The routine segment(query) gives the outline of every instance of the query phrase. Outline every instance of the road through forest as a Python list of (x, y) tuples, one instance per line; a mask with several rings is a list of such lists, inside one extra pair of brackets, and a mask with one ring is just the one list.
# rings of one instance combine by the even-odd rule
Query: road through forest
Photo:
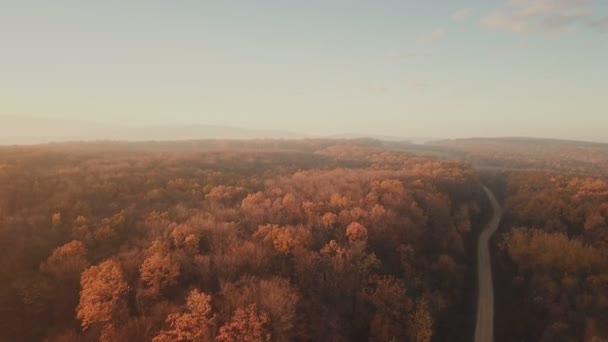
[(494, 329), (493, 325), (494, 321), (494, 296), (491, 263), (489, 248), (489, 240), (498, 228), (502, 214), (502, 209), (499, 204), (494, 195), (485, 185), (484, 189), (492, 205), (493, 211), (493, 216), (490, 222), (484, 229), (480, 235), (478, 242), (477, 258), (478, 266), (478, 286), (477, 315), (474, 342), (494, 342)]

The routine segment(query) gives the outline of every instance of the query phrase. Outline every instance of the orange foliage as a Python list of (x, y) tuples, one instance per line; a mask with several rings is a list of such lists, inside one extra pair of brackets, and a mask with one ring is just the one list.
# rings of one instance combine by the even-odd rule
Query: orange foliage
[(188, 296), (186, 306), (186, 312), (180, 313), (170, 314), (166, 321), (167, 327), (157, 336), (153, 340), (153, 342), (204, 342), (213, 341), (213, 337), (215, 326), (215, 316), (211, 304), (211, 296), (196, 290), (192, 290)]
[(92, 266), (83, 272), (81, 278), (81, 287), (80, 302), (76, 310), (78, 319), (81, 320), (81, 325), (83, 329), (87, 329), (93, 324), (100, 324), (105, 325), (112, 322), (118, 322), (127, 315), (127, 299), (126, 297), (129, 287), (124, 278), (120, 265), (116, 261), (108, 260), (96, 266)]
[[(407, 324), (415, 309), (412, 304), (424, 296), (430, 297), (427, 316), (443, 318), (442, 326), (459, 324), (454, 315), (461, 307), (464, 275), (470, 263), (465, 253), (479, 215), (484, 196), (474, 170), (463, 163), (451, 162), (389, 150), (378, 141), (291, 141), (155, 143), (99, 143), (0, 148), (1, 171), (0, 176), (0, 238), (6, 254), (0, 269), (1, 340), (23, 340), (202, 341), (255, 341), (407, 339), (412, 328)], [(588, 230), (598, 234), (603, 224), (598, 216), (586, 215)], [(601, 183), (586, 186), (582, 196), (601, 195)], [(594, 278), (588, 283), (600, 287), (604, 278)], [(74, 330), (75, 317), (83, 329)]]
[(217, 342), (271, 342), (271, 335), (267, 327), (269, 320), (267, 315), (258, 313), (256, 306), (252, 304), (244, 308), (237, 308), (230, 322), (220, 328), (219, 334), (216, 339)]

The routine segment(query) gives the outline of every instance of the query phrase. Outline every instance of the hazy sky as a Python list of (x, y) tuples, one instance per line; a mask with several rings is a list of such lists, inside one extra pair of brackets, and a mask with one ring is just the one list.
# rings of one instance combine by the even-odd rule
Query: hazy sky
[(608, 0), (550, 0), (330, 1), (149, 1), (0, 1), (0, 114), (140, 124), (189, 123), (232, 125), (249, 128), (284, 129), (315, 134), (327, 134), (351, 132), (406, 136), (498, 136), (516, 135), (608, 140)]

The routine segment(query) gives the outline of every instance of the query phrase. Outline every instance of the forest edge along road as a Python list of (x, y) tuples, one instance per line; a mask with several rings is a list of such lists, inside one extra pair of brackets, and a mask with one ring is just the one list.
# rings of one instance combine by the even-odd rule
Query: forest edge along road
[(484, 189), (492, 205), (493, 211), (493, 215), (491, 220), (481, 233), (478, 242), (477, 258), (478, 268), (478, 288), (477, 315), (474, 342), (492, 342), (494, 339), (493, 333), (494, 329), (493, 325), (494, 315), (494, 301), (493, 282), (491, 264), (489, 249), (489, 240), (498, 228), (502, 214), (502, 209), (499, 204), (494, 195), (485, 185)]
[(489, 240), (498, 228), (502, 214), (502, 210), (498, 202), (493, 194), (485, 185), (484, 189), (492, 205), (493, 211), (493, 215), (491, 220), (480, 235), (478, 242), (477, 260), (478, 264), (478, 287), (477, 316), (474, 342), (493, 342), (493, 336), (494, 302), (493, 281), (489, 248)]

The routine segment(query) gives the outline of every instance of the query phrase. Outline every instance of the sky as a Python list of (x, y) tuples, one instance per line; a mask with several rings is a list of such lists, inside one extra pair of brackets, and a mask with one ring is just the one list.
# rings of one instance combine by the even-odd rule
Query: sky
[(314, 135), (349, 133), (412, 137), (527, 136), (608, 141), (608, 0), (521, 0), (415, 1), (411, 0), (201, 1), (52, 1), (0, 1), (0, 115), (9, 115), (138, 125), (205, 124), (294, 131)]

